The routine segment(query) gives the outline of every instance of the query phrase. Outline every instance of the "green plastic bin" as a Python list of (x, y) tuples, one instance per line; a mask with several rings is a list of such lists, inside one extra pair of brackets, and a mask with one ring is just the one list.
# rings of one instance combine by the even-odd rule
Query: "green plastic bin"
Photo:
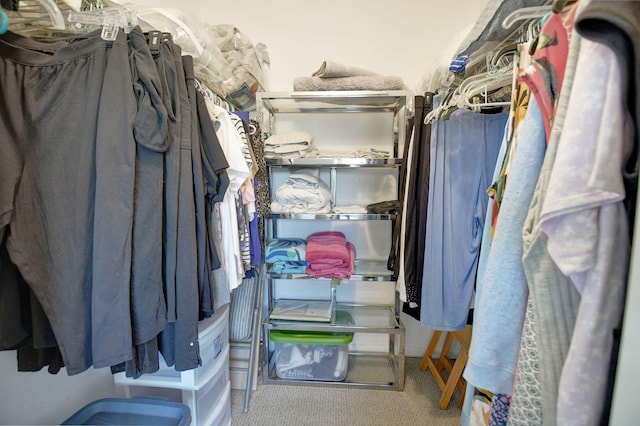
[(343, 332), (286, 330), (270, 330), (269, 336), (274, 345), (273, 358), (277, 377), (289, 380), (332, 381), (341, 381), (345, 379), (348, 371), (349, 345), (353, 341), (354, 333)]

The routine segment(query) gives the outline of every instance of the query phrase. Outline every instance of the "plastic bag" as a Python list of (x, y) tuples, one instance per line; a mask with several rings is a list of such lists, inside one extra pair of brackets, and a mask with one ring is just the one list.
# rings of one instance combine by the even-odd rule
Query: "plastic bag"
[(266, 44), (260, 43), (254, 46), (247, 36), (236, 27), (228, 24), (208, 25), (205, 43), (212, 48), (214, 44), (225, 60), (227, 65), (230, 69), (230, 77), (219, 82), (222, 90), (230, 101), (243, 109), (248, 109), (255, 105), (255, 92), (260, 91), (267, 91), (269, 60)]
[(236, 27), (228, 24), (218, 25), (208, 24), (196, 19), (177, 9), (167, 8), (152, 8), (139, 11), (138, 16), (152, 29), (172, 34), (174, 42), (182, 48), (182, 54), (194, 57), (194, 70), (196, 77), (223, 98), (227, 100), (240, 110), (255, 109), (255, 92), (268, 90), (268, 78), (269, 58), (266, 45), (259, 43), (254, 46), (247, 36)]

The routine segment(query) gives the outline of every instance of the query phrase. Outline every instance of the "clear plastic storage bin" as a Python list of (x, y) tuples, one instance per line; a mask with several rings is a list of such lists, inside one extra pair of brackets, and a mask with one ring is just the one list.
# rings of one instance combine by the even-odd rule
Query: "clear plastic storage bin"
[(341, 381), (346, 378), (348, 367), (348, 348), (353, 338), (353, 333), (340, 333), (308, 331), (270, 330), (270, 338), (274, 343), (274, 351), (273, 358), (275, 362), (276, 375), (282, 379), (295, 380)]

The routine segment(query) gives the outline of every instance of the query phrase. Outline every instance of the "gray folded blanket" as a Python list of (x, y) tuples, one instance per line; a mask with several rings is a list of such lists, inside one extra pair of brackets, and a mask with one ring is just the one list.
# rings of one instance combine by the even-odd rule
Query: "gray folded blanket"
[(367, 76), (337, 77), (333, 78), (311, 77), (298, 77), (294, 78), (294, 91), (336, 91), (359, 90), (402, 90), (406, 88), (403, 81), (400, 77), (392, 76), (371, 75)]
[(338, 91), (361, 90), (402, 90), (406, 88), (402, 79), (396, 76), (384, 76), (362, 68), (341, 64), (330, 61), (323, 61), (319, 69), (313, 73), (311, 77), (300, 77), (294, 78), (293, 86), (295, 91)]
[(347, 77), (371, 75), (380, 75), (371, 71), (361, 68), (345, 65), (330, 61), (324, 61), (318, 70), (311, 75), (317, 77), (329, 78), (340, 77)]

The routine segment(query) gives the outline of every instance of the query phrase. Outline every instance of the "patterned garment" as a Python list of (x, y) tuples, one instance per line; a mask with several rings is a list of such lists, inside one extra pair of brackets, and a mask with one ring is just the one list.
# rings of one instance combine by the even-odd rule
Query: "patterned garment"
[(543, 425), (543, 413), (541, 393), (540, 368), (537, 343), (536, 344), (535, 316), (533, 294), (530, 292), (524, 321), (515, 384), (509, 412), (508, 426), (527, 426), (532, 424)]
[(258, 170), (255, 176), (255, 185), (256, 205), (258, 217), (258, 226), (261, 249), (264, 250), (264, 240), (265, 218), (270, 214), (270, 189), (268, 173), (264, 156), (264, 135), (258, 121), (251, 119), (250, 126), (249, 140), (258, 166)]
[(546, 135), (549, 140), (555, 114), (556, 104), (563, 84), (570, 39), (574, 21), (576, 8), (575, 6), (561, 13), (553, 13), (543, 25), (539, 34), (533, 62), (527, 68), (521, 77), (530, 87), (540, 106), (543, 113)]
[(474, 391), (469, 422), (469, 426), (487, 426), (489, 423), (489, 415), (491, 407), (491, 403), (493, 395), (489, 392), (476, 388)]
[(243, 120), (236, 115), (230, 113), (230, 118), (240, 136), (243, 141), (242, 152), (248, 167), (253, 173), (255, 169), (254, 158), (252, 154), (252, 149), (249, 143), (246, 133)]
[(520, 76), (524, 71), (524, 67), (531, 62), (531, 57), (528, 52), (530, 42), (519, 44), (517, 51), (518, 70), (517, 74), (518, 78), (516, 87), (513, 91), (511, 107), (511, 113), (509, 117), (509, 126), (507, 138), (507, 151), (504, 157), (498, 178), (493, 183), (487, 190), (488, 195), (494, 200), (492, 205), (491, 238), (492, 240), (499, 215), (499, 211), (506, 187), (511, 158), (513, 158), (514, 152), (517, 145), (518, 134), (517, 130), (524, 119), (526, 115), (531, 93), (530, 87), (521, 80)]
[(506, 426), (509, 414), (510, 402), (511, 399), (509, 395), (503, 394), (494, 394), (492, 398), (491, 408), (489, 414), (489, 426)]
[(247, 271), (252, 268), (251, 261), (250, 244), (249, 225), (247, 220), (246, 207), (243, 203), (242, 198), (240, 197), (235, 199), (236, 204), (238, 227), (239, 244), (244, 270)]

